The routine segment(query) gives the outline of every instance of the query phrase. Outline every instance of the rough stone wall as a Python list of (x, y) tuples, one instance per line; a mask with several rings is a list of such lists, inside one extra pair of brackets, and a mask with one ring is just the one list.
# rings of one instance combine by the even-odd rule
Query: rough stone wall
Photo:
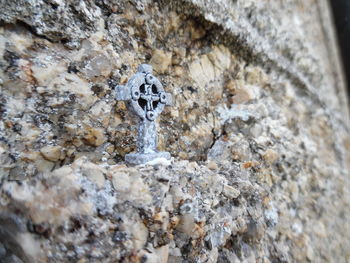
[[(0, 169), (0, 262), (296, 262), (350, 262), (349, 150), (350, 146), (348, 104), (326, 1), (191, 0), (179, 1), (35, 0), (0, 0)], [(170, 151), (174, 159), (171, 163), (160, 163), (147, 166), (127, 167), (123, 162), (124, 155), (136, 149), (136, 119), (126, 109), (124, 102), (116, 102), (113, 97), (115, 85), (126, 82), (141, 62), (152, 64), (166, 91), (172, 93), (176, 105), (166, 109), (159, 119), (159, 149)]]

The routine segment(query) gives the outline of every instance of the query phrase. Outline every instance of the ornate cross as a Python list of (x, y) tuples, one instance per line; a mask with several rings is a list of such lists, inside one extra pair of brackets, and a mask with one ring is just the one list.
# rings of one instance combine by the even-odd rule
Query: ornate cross
[(155, 119), (163, 110), (166, 105), (171, 105), (171, 94), (165, 92), (163, 87), (159, 80), (152, 75), (152, 66), (145, 64), (140, 64), (136, 74), (131, 77), (131, 78), (125, 86), (117, 85), (116, 90), (116, 99), (121, 100), (128, 101), (128, 108), (132, 110), (140, 119), (138, 128), (137, 151), (136, 153), (127, 154), (125, 157), (125, 161), (132, 164), (140, 164), (145, 163), (157, 158), (163, 158), (170, 159), (170, 152), (157, 152), (157, 137)]

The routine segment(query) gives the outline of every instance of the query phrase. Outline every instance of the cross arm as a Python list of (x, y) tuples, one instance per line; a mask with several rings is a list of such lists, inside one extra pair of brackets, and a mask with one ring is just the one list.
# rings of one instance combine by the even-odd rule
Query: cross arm
[(118, 100), (131, 100), (131, 95), (130, 90), (127, 86), (121, 85), (117, 85), (115, 89), (115, 98)]
[(166, 97), (166, 101), (165, 105), (170, 106), (174, 105), (173, 104), (172, 95), (169, 93), (165, 93)]

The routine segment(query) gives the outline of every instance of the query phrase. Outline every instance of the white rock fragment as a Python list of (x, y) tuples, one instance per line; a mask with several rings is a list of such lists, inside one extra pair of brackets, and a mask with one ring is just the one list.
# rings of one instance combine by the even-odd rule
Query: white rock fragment
[(114, 188), (117, 192), (119, 201), (127, 201), (135, 202), (136, 205), (144, 206), (150, 204), (152, 201), (152, 197), (149, 190), (148, 186), (144, 182), (139, 173), (136, 169), (127, 169), (129, 170), (118, 169), (116, 166), (116, 169), (110, 169), (109, 174), (112, 178), (112, 183)]
[(270, 204), (270, 208), (264, 212), (264, 214), (266, 218), (268, 221), (268, 222), (271, 226), (275, 226), (278, 222), (279, 218), (278, 211), (273, 204)]
[(195, 227), (195, 223), (194, 214), (192, 213), (188, 213), (190, 214), (185, 214), (180, 217), (180, 221), (177, 227), (177, 230), (181, 232), (185, 233), (190, 236), (193, 234), (193, 231)]
[[(65, 72), (67, 67), (66, 63), (63, 61), (59, 62), (45, 62), (46, 64), (33, 65), (31, 68), (33, 72), (33, 76), (38, 80), (38, 84), (41, 86), (46, 86), (54, 79), (60, 74)], [(36, 59), (39, 60), (43, 61), (45, 57), (40, 57)]]
[(42, 250), (40, 246), (40, 242), (39, 242), (29, 233), (21, 233), (15, 238), (18, 240), (18, 244), (21, 244), (21, 247), (30, 260), (32, 260), (36, 262), (42, 262), (44, 261), (45, 257), (42, 252)]
[(172, 161), (165, 158), (157, 158), (155, 159), (154, 159), (144, 164), (145, 165), (149, 165), (153, 166), (158, 165), (167, 166), (171, 165)]
[(142, 249), (146, 243), (147, 242), (147, 238), (149, 233), (148, 229), (140, 219), (136, 219), (138, 220), (132, 220), (125, 222), (126, 223), (122, 226), (126, 229), (124, 230), (131, 230), (133, 244), (134, 248), (136, 251)]
[(278, 160), (279, 156), (277, 152), (271, 149), (267, 149), (263, 155), (263, 158), (267, 163), (272, 164), (276, 162)]
[(43, 146), (40, 151), (44, 158), (50, 161), (57, 161), (61, 158), (62, 154), (62, 147), (60, 146), (53, 146), (49, 145), (44, 147)]
[(169, 245), (165, 245), (157, 248), (150, 248), (146, 250), (142, 250), (139, 255), (140, 257), (146, 259), (146, 262), (155, 263), (166, 263), (168, 262), (169, 252)]
[(204, 89), (210, 82), (215, 80), (216, 76), (215, 73), (215, 69), (212, 63), (206, 54), (197, 59), (195, 60), (189, 65), (189, 70), (190, 76), (201, 89)]
[(218, 168), (218, 166), (216, 162), (212, 160), (211, 160), (207, 163), (207, 167), (211, 170), (217, 170)]
[(236, 105), (233, 104), (229, 110), (225, 104), (223, 106), (219, 106), (217, 109), (218, 114), (219, 112), (219, 117), (222, 124), (223, 124), (227, 121), (229, 122), (233, 120), (231, 119), (237, 118), (241, 119), (244, 121), (248, 121), (250, 117), (254, 116), (247, 110), (243, 109), (242, 109)]
[(100, 168), (102, 167), (89, 162), (83, 165), (81, 169), (83, 175), (89, 178), (89, 180), (90, 180), (96, 184), (98, 188), (102, 188), (104, 186), (105, 182), (104, 169)]
[(218, 45), (220, 46), (215, 46), (213, 47), (213, 51), (208, 54), (208, 57), (209, 59), (213, 64), (216, 67), (217, 73), (218, 74), (223, 71), (228, 69), (230, 67), (231, 63), (231, 54), (228, 48), (222, 45)]
[(153, 67), (156, 72), (161, 74), (166, 72), (168, 68), (171, 63), (172, 55), (172, 53), (157, 49), (158, 50), (155, 50), (151, 59), (150, 63)]
[(223, 187), (223, 193), (226, 197), (230, 199), (234, 199), (238, 197), (240, 195), (240, 191), (229, 185), (226, 185), (226, 183)]
[(218, 248), (216, 247), (212, 249), (209, 255), (208, 262), (209, 263), (214, 263), (218, 262), (218, 255), (219, 257)]

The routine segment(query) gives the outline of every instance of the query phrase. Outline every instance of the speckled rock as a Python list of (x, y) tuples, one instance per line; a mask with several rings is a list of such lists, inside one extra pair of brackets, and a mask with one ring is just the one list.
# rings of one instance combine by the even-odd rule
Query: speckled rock
[[(0, 262), (317, 262), (350, 262), (349, 246), (350, 190), (350, 147), (348, 103), (327, 1), (266, 1), (250, 0), (224, 1), (208, 0), (120, 1), (0, 0), (0, 217)], [(169, 151), (174, 158), (170, 163), (159, 161), (143, 166), (127, 167), (123, 161), (125, 155), (136, 149), (137, 119), (129, 112), (125, 103), (115, 101), (113, 93), (117, 84), (125, 84), (141, 63), (152, 64), (166, 91), (172, 94), (174, 105), (165, 109), (158, 121), (159, 149)]]

